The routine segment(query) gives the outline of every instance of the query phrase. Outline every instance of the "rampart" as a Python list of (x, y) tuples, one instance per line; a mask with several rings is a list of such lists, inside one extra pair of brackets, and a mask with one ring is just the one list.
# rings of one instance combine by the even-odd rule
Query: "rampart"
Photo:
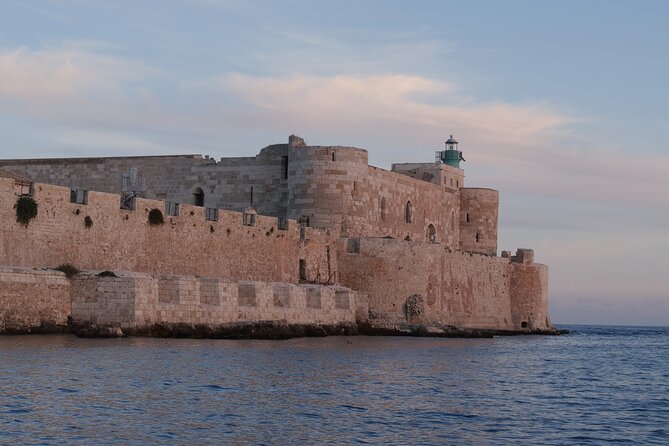
[(503, 330), (547, 330), (552, 328), (546, 310), (547, 268), (543, 265), (531, 263), (523, 264), (513, 262), (509, 259), (462, 252), (453, 252), (438, 244), (379, 238), (340, 239), (339, 267), (343, 285), (367, 293), (370, 311), (370, 321), (377, 326), (395, 326), (414, 323)]
[(358, 299), (354, 291), (339, 286), (305, 285), (251, 281), (232, 282), (224, 279), (174, 275), (153, 275), (126, 271), (82, 272), (68, 279), (62, 271), (0, 267), (0, 333), (53, 332), (81, 326), (98, 325), (119, 326), (126, 333), (154, 333), (172, 335), (180, 333), (165, 331), (165, 327), (203, 326), (208, 334), (231, 336), (238, 334), (240, 325), (272, 322), (283, 326), (316, 327), (333, 332), (343, 330), (348, 333), (355, 333), (356, 311), (365, 311), (364, 298)]
[[(0, 228), (0, 265), (52, 268), (67, 262), (81, 269), (115, 269), (160, 274), (180, 274), (227, 278), (231, 280), (259, 280), (284, 282), (298, 284), (300, 259), (313, 259), (314, 263), (306, 262), (307, 279), (313, 279), (322, 269), (324, 277), (328, 270), (336, 271), (336, 251), (333, 243), (328, 255), (328, 236), (311, 227), (308, 234), (319, 242), (309, 243), (300, 234), (300, 227), (293, 221), (286, 222), (285, 229), (280, 229), (277, 218), (256, 215), (252, 226), (244, 224), (242, 213), (222, 210), (216, 211), (216, 221), (206, 220), (207, 208), (185, 205), (179, 206), (177, 217), (166, 215), (164, 202), (154, 200), (136, 199), (135, 210), (120, 209), (120, 196), (89, 191), (86, 204), (71, 203), (70, 188), (34, 183), (34, 198), (40, 207), (37, 215), (27, 226), (16, 222), (15, 209), (17, 198), (12, 179), (0, 178), (0, 219), (4, 223)], [(163, 225), (150, 225), (147, 215), (151, 209), (159, 209), (165, 216)]]

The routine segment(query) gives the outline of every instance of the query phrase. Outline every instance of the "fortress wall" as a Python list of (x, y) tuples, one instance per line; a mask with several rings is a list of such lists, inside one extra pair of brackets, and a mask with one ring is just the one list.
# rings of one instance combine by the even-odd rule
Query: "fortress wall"
[(223, 158), (216, 164), (197, 164), (193, 166), (192, 175), (183, 181), (181, 189), (181, 195), (174, 200), (178, 202), (195, 204), (193, 200), (193, 191), (198, 187), (202, 189), (205, 194), (205, 206), (240, 211), (251, 206), (260, 214), (265, 215), (285, 217), (287, 214), (288, 186), (287, 171), (288, 153), (287, 144), (266, 147), (257, 157)]
[(62, 329), (67, 323), (67, 318), (71, 313), (70, 290), (70, 283), (62, 272), (0, 266), (0, 333), (22, 333), (34, 331), (49, 331)]
[(460, 237), (459, 250), (495, 256), (497, 251), (499, 192), (495, 190), (483, 188), (461, 188), (460, 193)]
[(248, 281), (234, 282), (213, 278), (199, 278), (190, 276), (164, 275), (155, 276), (131, 272), (116, 272), (118, 277), (99, 277), (92, 273), (85, 273), (72, 278), (72, 317), (76, 324), (86, 323), (119, 325), (126, 329), (138, 329), (160, 323), (177, 324), (202, 324), (212, 326), (242, 322), (281, 321), (291, 324), (326, 324), (355, 323), (356, 293), (343, 287), (330, 287), (315, 285), (299, 285)]
[[(511, 287), (512, 267), (508, 259), (448, 251), (443, 245), (376, 238), (359, 238), (339, 241), (339, 265), (341, 284), (368, 294), (370, 321), (380, 327), (405, 322), (452, 325), (469, 328), (513, 329)], [(409, 296), (421, 294), (424, 304), (423, 314), (407, 317), (406, 304)]]
[[(11, 179), (0, 178), (0, 220), (4, 223), (0, 230), (0, 265), (36, 267), (53, 267), (68, 262), (81, 269), (117, 269), (166, 274), (186, 274), (225, 278), (231, 280), (259, 280), (297, 283), (299, 279), (300, 233), (297, 223), (290, 220), (287, 231), (278, 229), (276, 217), (256, 216), (256, 226), (243, 226), (241, 213), (219, 210), (218, 221), (206, 221), (204, 208), (182, 205), (178, 217), (165, 216), (165, 224), (156, 227), (148, 224), (148, 211), (154, 208), (164, 210), (164, 202), (138, 199), (135, 211), (119, 210), (119, 196), (90, 191), (87, 205), (70, 203), (70, 190), (62, 187), (40, 184), (35, 185), (34, 196), (39, 205), (38, 215), (26, 227), (16, 222), (14, 206), (17, 199)], [(92, 219), (93, 225), (88, 229), (84, 223), (86, 215)], [(302, 250), (319, 249), (320, 244), (312, 244)]]
[(305, 227), (301, 229), (304, 237), (300, 252), (300, 259), (303, 260), (303, 280), (312, 281), (316, 280), (320, 283), (338, 283), (337, 262), (337, 240), (339, 236), (339, 232), (335, 230), (325, 229), (327, 230)]
[[(415, 179), (408, 176), (369, 166), (365, 176), (359, 179), (360, 184), (347, 214), (346, 225), (346, 233), (350, 236), (387, 236), (403, 239), (407, 237), (414, 241), (429, 241), (429, 225), (434, 225), (436, 240), (453, 249), (457, 248), (459, 228), (457, 224), (459, 207), (457, 194), (444, 192), (440, 185)], [(412, 209), (411, 223), (406, 222), (406, 208), (410, 201)]]
[(138, 168), (140, 176), (146, 177), (147, 198), (159, 199), (174, 201), (180, 192), (180, 185), (191, 178), (193, 166), (198, 165), (215, 163), (214, 160), (206, 159), (199, 155), (173, 155), (175, 156), (87, 158), (31, 159), (19, 160), (0, 160), (0, 165), (9, 171), (21, 174), (35, 182), (62, 186), (77, 189), (84, 189), (117, 194), (121, 192), (122, 175), (128, 173), (131, 167)]

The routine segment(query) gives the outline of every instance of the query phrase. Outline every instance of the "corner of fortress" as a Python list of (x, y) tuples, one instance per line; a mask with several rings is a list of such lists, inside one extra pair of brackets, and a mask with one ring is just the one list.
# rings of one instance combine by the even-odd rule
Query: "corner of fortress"
[[(464, 186), (463, 155), (452, 136), (433, 162), (393, 164), (390, 171), (368, 165), (368, 151), (354, 147), (309, 145), (293, 134), (286, 143), (267, 146), (255, 157), (213, 159), (196, 155), (51, 159), (0, 160), (0, 333), (64, 330), (98, 324), (117, 326), (129, 334), (163, 334), (189, 326), (193, 335), (206, 336), (281, 336), (357, 332), (447, 335), (554, 332), (547, 311), (548, 267), (535, 263), (533, 250), (525, 249), (497, 254), (498, 190)], [(20, 215), (26, 202), (36, 205), (36, 214)], [(75, 267), (79, 274), (64, 273), (54, 269), (62, 265)]]

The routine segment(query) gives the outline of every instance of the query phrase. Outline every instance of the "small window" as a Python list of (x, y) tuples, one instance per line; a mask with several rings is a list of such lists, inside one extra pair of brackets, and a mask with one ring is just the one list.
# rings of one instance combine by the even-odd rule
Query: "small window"
[(283, 179), (288, 179), (288, 156), (282, 156), (281, 160), (283, 176)]
[(385, 220), (387, 216), (387, 209), (386, 200), (384, 196), (380, 201), (380, 216), (381, 220)]
[(413, 217), (413, 207), (411, 201), (408, 201), (405, 208), (405, 219), (406, 223), (412, 223)]
[(277, 224), (277, 228), (280, 230), (287, 230), (288, 228), (288, 221), (287, 217), (279, 217), (278, 220)]
[(305, 259), (299, 259), (299, 276), (300, 280), (306, 281), (307, 279), (306, 263)]
[(521, 328), (527, 328), (528, 324), (526, 321), (522, 321), (524, 322), (521, 322)]
[(205, 219), (208, 221), (218, 221), (218, 209), (216, 208), (205, 208)]
[(452, 188), (453, 184), (453, 178), (450, 178), (450, 185)]
[(136, 200), (134, 195), (128, 194), (130, 195), (121, 195), (120, 198), (120, 209), (127, 210), (135, 210)]
[(470, 221), (470, 214), (468, 213), (466, 213), (466, 222), (469, 223)]
[(331, 158), (333, 162), (336, 161), (336, 153), (333, 151), (331, 155)]
[(166, 200), (165, 205), (165, 213), (170, 216), (178, 216), (179, 214), (179, 204), (174, 202), (167, 202)]
[(430, 224), (427, 229), (427, 231), (426, 236), (429, 242), (435, 243), (437, 242), (436, 231), (436, 230), (433, 224)]
[(478, 233), (476, 233), (476, 242), (479, 243), (480, 241), (480, 234)]
[(88, 191), (83, 189), (71, 189), (70, 197), (70, 201), (71, 203), (82, 204), (88, 204)]
[(457, 180), (456, 183), (456, 188), (459, 188), (459, 180)]
[(193, 199), (192, 204), (196, 206), (200, 206), (200, 207), (204, 206), (204, 193), (202, 189), (198, 187), (193, 192)]
[(256, 224), (256, 214), (254, 213), (246, 213), (246, 211), (243, 215), (243, 225), (246, 226), (255, 226)]

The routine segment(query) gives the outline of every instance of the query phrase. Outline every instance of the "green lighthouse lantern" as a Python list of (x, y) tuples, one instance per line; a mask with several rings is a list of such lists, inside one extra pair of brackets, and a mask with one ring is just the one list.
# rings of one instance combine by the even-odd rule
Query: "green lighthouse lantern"
[(445, 142), (446, 150), (437, 152), (438, 158), (441, 162), (448, 165), (456, 168), (460, 168), (459, 161), (466, 161), (462, 156), (462, 152), (458, 150), (458, 142), (454, 139), (453, 135), (450, 135), (449, 139)]

